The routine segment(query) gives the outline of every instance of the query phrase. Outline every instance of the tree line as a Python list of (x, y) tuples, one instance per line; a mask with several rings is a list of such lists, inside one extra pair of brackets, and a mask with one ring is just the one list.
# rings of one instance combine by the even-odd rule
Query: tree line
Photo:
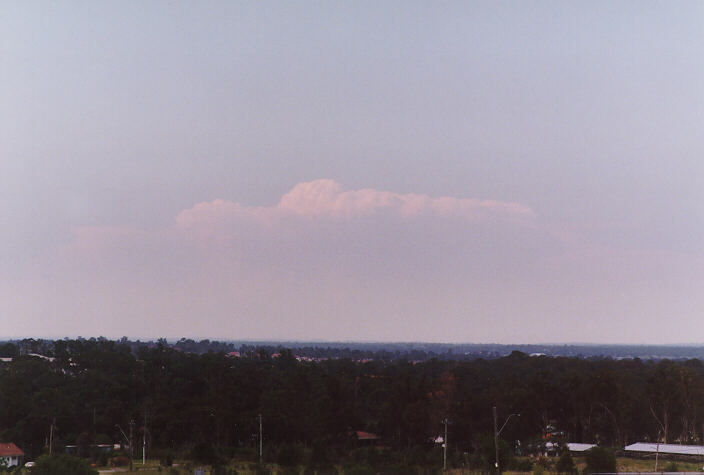
[(1, 351), (14, 357), (0, 368), (0, 440), (17, 443), (32, 458), (46, 451), (50, 435), (56, 451), (69, 444), (85, 448), (95, 444), (121, 442), (121, 431), (134, 421), (135, 442), (146, 438), (149, 453), (182, 458), (186, 455), (228, 458), (242, 454), (256, 458), (261, 413), (265, 458), (301, 460), (305, 452), (325, 460), (339, 460), (352, 456), (375, 457), (355, 436), (355, 430), (378, 434), (377, 444), (420, 463), (438, 453), (437, 437), (444, 433), (444, 421), (448, 419), (448, 445), (451, 465), (471, 463), (489, 467), (493, 464), (493, 406), (497, 408), (500, 425), (509, 414), (521, 414), (508, 423), (501, 434), (503, 457), (539, 445), (551, 437), (618, 448), (636, 441), (702, 443), (704, 427), (704, 367), (700, 360), (660, 361), (536, 357), (517, 352), (503, 358), (464, 361), (433, 359), (421, 362), (376, 360), (361, 362), (346, 358), (299, 362), (291, 350), (280, 349), (276, 358), (269, 348), (253, 347), (236, 358), (221, 350), (199, 354), (182, 350), (162, 340), (146, 346), (123, 340), (79, 339), (42, 341), (42, 353), (54, 360), (24, 355), (16, 348), (0, 345)]

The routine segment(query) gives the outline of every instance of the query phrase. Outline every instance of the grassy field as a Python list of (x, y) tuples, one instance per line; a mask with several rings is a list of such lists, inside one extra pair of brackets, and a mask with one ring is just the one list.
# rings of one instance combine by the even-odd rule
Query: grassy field
[[(655, 459), (637, 459), (633, 458), (619, 457), (617, 460), (617, 467), (619, 472), (652, 472), (655, 468)], [(673, 461), (664, 459), (661, 457), (658, 462), (658, 472), (666, 471), (693, 472), (701, 471), (704, 464), (702, 461), (696, 462)]]

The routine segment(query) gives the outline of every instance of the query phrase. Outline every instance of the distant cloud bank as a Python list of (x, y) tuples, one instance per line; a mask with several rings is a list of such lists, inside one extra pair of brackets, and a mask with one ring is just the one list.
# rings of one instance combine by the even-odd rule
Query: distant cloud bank
[[(627, 249), (623, 250), (593, 247), (573, 234), (541, 223), (537, 214), (526, 204), (468, 198), (436, 197), (370, 189), (346, 190), (334, 180), (325, 179), (297, 184), (274, 205), (256, 207), (219, 199), (198, 204), (177, 214), (171, 226), (152, 229), (116, 226), (75, 228), (73, 242), (37, 261), (24, 280), (5, 288), (4, 300), (9, 314), (26, 316), (15, 323), (19, 334), (42, 334), (42, 328), (52, 328), (50, 336), (85, 335), (204, 336), (226, 338), (266, 338), (528, 342), (553, 341), (604, 341), (591, 322), (602, 313), (639, 309), (640, 319), (659, 318), (663, 311), (684, 312), (688, 304), (671, 300), (672, 291), (688, 294), (687, 286), (696, 285), (678, 277), (687, 268), (701, 264), (688, 258)], [(633, 328), (627, 321), (601, 322), (614, 331)], [(649, 275), (676, 277), (669, 283), (654, 282)], [(561, 325), (566, 319), (571, 322), (568, 331)]]

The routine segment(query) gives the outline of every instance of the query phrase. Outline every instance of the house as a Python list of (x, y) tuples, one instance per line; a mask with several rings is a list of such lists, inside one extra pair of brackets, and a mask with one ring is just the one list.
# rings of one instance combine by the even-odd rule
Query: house
[[(119, 450), (119, 444), (91, 444), (89, 447), (90, 452), (93, 453), (93, 452), (109, 454), (113, 450)], [(80, 446), (76, 445), (65, 445), (64, 447), (65, 453), (73, 455), (79, 455)]]
[(43, 355), (35, 353), (28, 353), (27, 356), (33, 357), (37, 358), (42, 359), (49, 362), (54, 362), (56, 358), (54, 357), (50, 357)]
[(352, 432), (353, 437), (357, 440), (360, 445), (365, 446), (380, 446), (381, 439), (378, 435), (371, 433), (359, 430)]
[[(592, 448), (596, 447), (596, 444), (578, 443), (568, 442), (565, 447), (572, 453), (576, 453), (581, 454), (591, 449)], [(544, 445), (544, 451), (543, 455), (551, 455), (553, 456), (558, 455), (558, 444), (551, 442), (546, 442)]]
[(22, 460), (25, 454), (22, 450), (13, 443), (0, 443), (0, 463), (4, 463), (5, 466), (9, 467), (18, 466), (22, 466)]

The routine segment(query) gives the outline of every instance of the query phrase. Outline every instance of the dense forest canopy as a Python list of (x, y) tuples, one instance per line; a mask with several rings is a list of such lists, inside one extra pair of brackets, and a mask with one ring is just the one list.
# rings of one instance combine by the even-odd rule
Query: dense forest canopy
[[(535, 356), (543, 355), (588, 358), (599, 358), (610, 357), (616, 359), (704, 359), (704, 345), (634, 345), (612, 344), (515, 344), (463, 343), (391, 342), (319, 342), (291, 341), (219, 341), (207, 339), (196, 340), (184, 338), (178, 340), (136, 341), (123, 337), (118, 342), (127, 345), (134, 351), (143, 346), (152, 346), (158, 342), (184, 352), (200, 354), (220, 351), (227, 352), (237, 351), (244, 353), (251, 351), (257, 352), (263, 349), (272, 354), (283, 349), (290, 349), (295, 355), (313, 358), (335, 358), (391, 360), (404, 359), (411, 361), (424, 361), (429, 359), (454, 360), (463, 360), (479, 358), (497, 358), (510, 355), (514, 350)], [(52, 352), (53, 344), (52, 340), (28, 339), (0, 342), (0, 356), (8, 357), (20, 353), (43, 353)]]
[(399, 448), (432, 447), (447, 418), (449, 446), (460, 453), (476, 453), (493, 430), (492, 407), (496, 405), (500, 420), (518, 412), (500, 435), (509, 446), (536, 444), (550, 431), (571, 442), (586, 442), (615, 447), (642, 440), (691, 443), (702, 442), (704, 426), (704, 367), (700, 360), (655, 360), (532, 356), (516, 351), (502, 358), (457, 360), (434, 358), (418, 362), (402, 358), (359, 359), (352, 349), (347, 357), (303, 358), (289, 349), (241, 345), (237, 354), (231, 354), (233, 348), (224, 343), (207, 342), (208, 352), (189, 347), (191, 341), (142, 343), (123, 340), (92, 339), (30, 340), (0, 344), (0, 351), (6, 359), (0, 370), (0, 439), (18, 444), (30, 457), (38, 455), (46, 445), (53, 420), (56, 446), (119, 442), (122, 438), (116, 426), (126, 427), (132, 419), (140, 441), (146, 424), (149, 450), (183, 452), (203, 445), (224, 451), (257, 445), (258, 417), (261, 413), (267, 450), (289, 445), (347, 447), (352, 433), (359, 430), (377, 434), (385, 446)]

